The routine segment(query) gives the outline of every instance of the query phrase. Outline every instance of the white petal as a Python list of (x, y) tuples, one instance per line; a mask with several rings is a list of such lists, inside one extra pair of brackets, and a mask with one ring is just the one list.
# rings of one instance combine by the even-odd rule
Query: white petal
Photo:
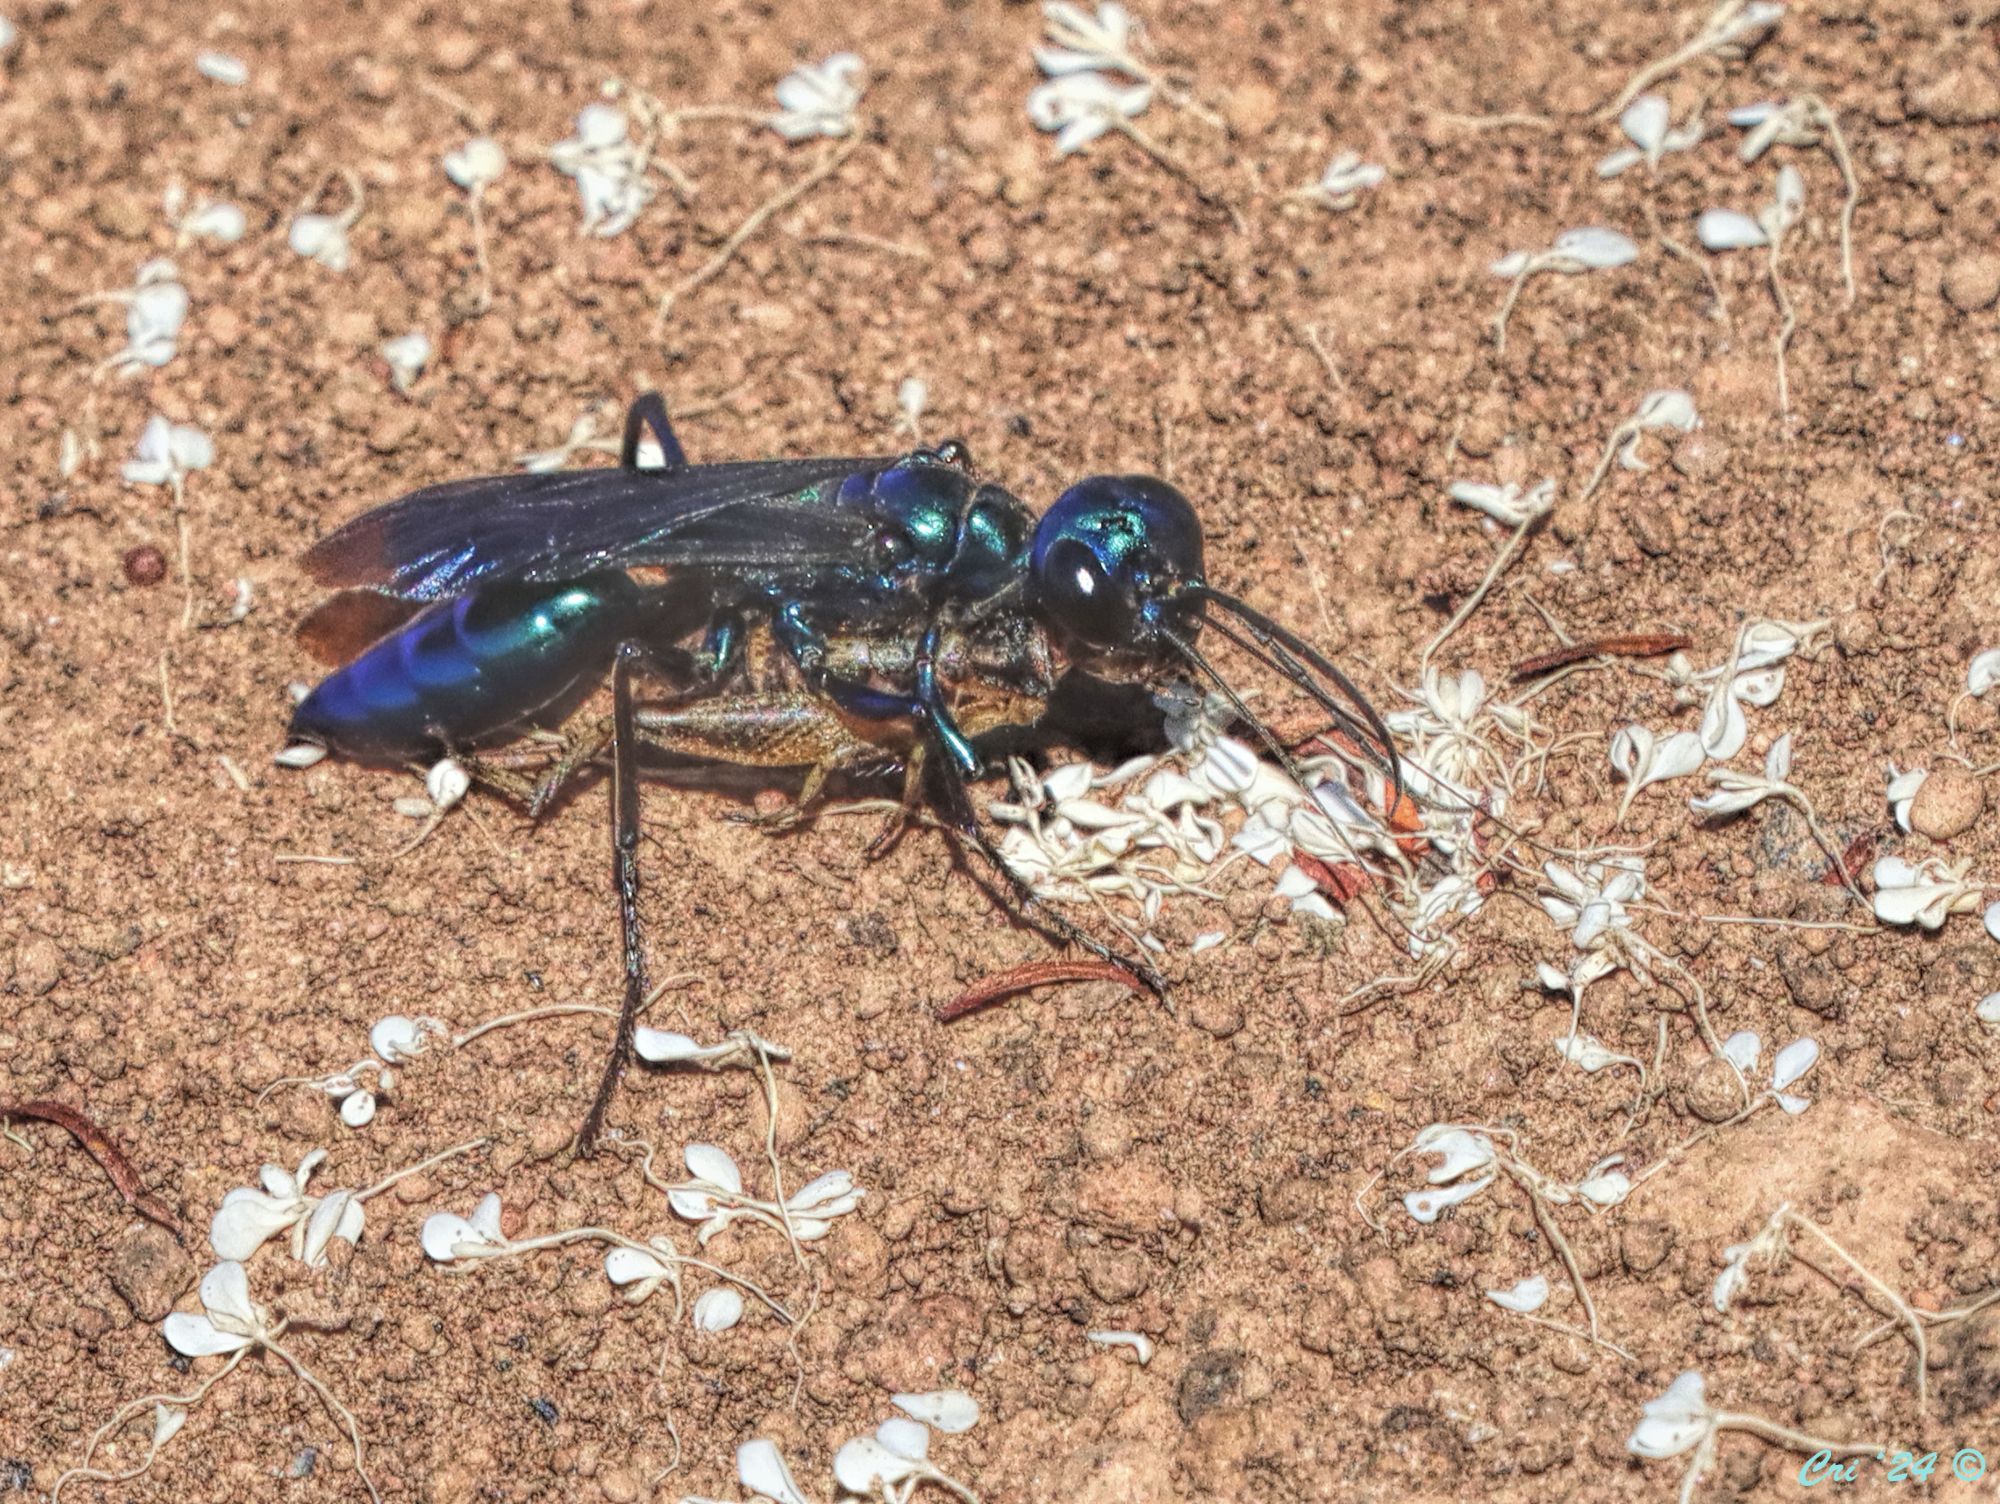
[(156, 1451), (167, 1444), (183, 1428), (189, 1412), (183, 1407), (156, 1403), (154, 1409), (154, 1426), (152, 1446)]
[(1739, 674), (1731, 685), (1731, 693), (1741, 703), (1761, 708), (1768, 707), (1776, 701), (1782, 691), (1785, 680), (1785, 670), (1780, 666)]
[(1783, 1047), (1775, 1057), (1771, 1085), (1781, 1091), (1803, 1077), (1816, 1064), (1821, 1048), (1812, 1038), (1800, 1038)]
[(967, 1430), (979, 1420), (980, 1411), (976, 1400), (966, 1392), (954, 1388), (933, 1391), (896, 1393), (891, 1395), (891, 1403), (911, 1417), (945, 1434), (956, 1434)]
[(853, 1438), (838, 1448), (832, 1468), (837, 1482), (845, 1492), (872, 1499), (884, 1491), (884, 1486), (898, 1484), (912, 1475), (917, 1465), (893, 1453), (872, 1436)]
[(505, 1242), (501, 1226), (502, 1202), (498, 1193), (488, 1192), (475, 1206), (470, 1219), (470, 1225), (482, 1240), (495, 1244)]
[(1778, 170), (1774, 198), (1778, 223), (1787, 227), (1796, 223), (1803, 213), (1805, 193), (1803, 178), (1795, 166), (1788, 164)]
[(219, 1318), (225, 1326), (232, 1322), (249, 1329), (258, 1322), (258, 1314), (250, 1298), (246, 1269), (240, 1261), (227, 1260), (212, 1267), (201, 1279), (198, 1289), (199, 1297), (206, 1313), (213, 1319)]
[(851, 1173), (841, 1170), (837, 1170), (823, 1174), (791, 1194), (785, 1204), (788, 1210), (796, 1212), (812, 1212), (826, 1204), (846, 1200), (855, 1192)]
[(226, 1195), (211, 1224), (210, 1241), (217, 1255), (224, 1260), (243, 1261), (251, 1257), (266, 1241), (288, 1230), (306, 1212), (302, 1201), (277, 1199), (248, 1188), (237, 1188)]
[(1705, 706), (1700, 731), (1700, 741), (1707, 754), (1718, 761), (1726, 761), (1735, 756), (1747, 738), (1747, 722), (1740, 704), (1727, 686), (1718, 684), (1711, 693)]
[(1126, 1347), (1131, 1349), (1139, 1366), (1146, 1366), (1152, 1358), (1155, 1349), (1153, 1341), (1143, 1333), (1127, 1330), (1090, 1330), (1085, 1333), (1086, 1340), (1102, 1346), (1113, 1347)]
[(808, 1504), (775, 1443), (765, 1438), (753, 1438), (740, 1445), (737, 1454), (739, 1482), (750, 1493), (773, 1500), (777, 1504)]
[(930, 1433), (927, 1427), (917, 1421), (903, 1417), (891, 1417), (878, 1425), (875, 1436), (890, 1452), (912, 1461), (923, 1461), (927, 1458)]
[(393, 1064), (413, 1058), (420, 1053), (423, 1046), (424, 1032), (414, 1020), (402, 1015), (389, 1015), (379, 1020), (370, 1031), (370, 1048), (383, 1061)]
[(605, 1256), (604, 1265), (607, 1278), (615, 1285), (622, 1286), (646, 1280), (670, 1278), (673, 1273), (672, 1267), (657, 1255), (643, 1250), (620, 1246), (608, 1250)]
[(1890, 855), (1878, 858), (1871, 868), (1871, 880), (1878, 889), (1911, 887), (1918, 881), (1918, 870), (1906, 860), (1900, 857)]
[(1648, 152), (1657, 150), (1663, 142), (1670, 123), (1670, 108), (1667, 100), (1659, 94), (1645, 93), (1634, 99), (1619, 118), (1620, 127), (1637, 146)]
[(247, 218), (241, 207), (225, 202), (210, 202), (202, 205), (182, 223), (181, 228), (186, 234), (215, 240), (224, 243), (234, 243), (242, 239), (247, 230)]
[(2000, 1027), (2000, 991), (1986, 995), (1976, 1006), (1975, 1015), (1980, 1022), (1991, 1027)]
[(1696, 233), (1702, 245), (1713, 252), (1765, 246), (1769, 241), (1762, 227), (1750, 216), (1734, 210), (1712, 208), (1704, 211), (1697, 220)]
[(344, 1123), (351, 1128), (359, 1128), (368, 1124), (375, 1117), (377, 1102), (373, 1093), (366, 1091), (355, 1091), (344, 1098), (340, 1104), (339, 1114)]
[(1630, 1178), (1621, 1171), (1614, 1169), (1603, 1171), (1588, 1177), (1577, 1186), (1578, 1192), (1592, 1202), (1600, 1206), (1609, 1207), (1618, 1205), (1629, 1195), (1633, 1187)]
[(704, 1291), (693, 1304), (692, 1321), (696, 1330), (708, 1333), (719, 1333), (734, 1327), (742, 1318), (745, 1307), (744, 1298), (734, 1289), (724, 1285)]
[(322, 1267), (326, 1260), (326, 1250), (336, 1237), (356, 1246), (365, 1226), (365, 1207), (350, 1191), (336, 1190), (319, 1202), (306, 1226), (301, 1251), (302, 1261), (310, 1268)]
[(456, 1251), (458, 1246), (478, 1244), (482, 1240), (478, 1232), (465, 1218), (451, 1212), (438, 1212), (427, 1218), (422, 1227), (420, 1239), (425, 1254), (435, 1262), (450, 1263), (459, 1256)]
[(1407, 1193), (1403, 1199), (1407, 1211), (1415, 1221), (1425, 1224), (1433, 1223), (1443, 1211), (1469, 1199), (1490, 1185), (1495, 1177), (1489, 1174), (1483, 1177), (1440, 1188), (1431, 1188)]
[(1730, 1036), (1722, 1045), (1721, 1055), (1740, 1071), (1747, 1072), (1754, 1070), (1761, 1051), (1761, 1038), (1753, 1031), (1738, 1031)]
[(1554, 242), (1554, 252), (1592, 269), (1611, 269), (1629, 264), (1637, 258), (1639, 248), (1629, 237), (1617, 231), (1599, 227), (1585, 227), (1564, 231)]
[(1983, 916), (1983, 924), (1989, 936), (2000, 941), (2000, 902), (1996, 902), (1987, 906)]
[(715, 1145), (704, 1143), (692, 1143), (684, 1148), (684, 1160), (693, 1178), (736, 1194), (741, 1194), (743, 1184), (737, 1164), (727, 1152)]
[(1968, 669), (1968, 692), (1976, 696), (1983, 696), (2000, 682), (2000, 648), (1983, 650), (1971, 660)]
[(688, 1221), (702, 1222), (715, 1213), (718, 1205), (714, 1197), (704, 1192), (686, 1189), (677, 1189), (669, 1192), (668, 1197), (671, 1211)]
[(1596, 174), (1602, 178), (1611, 178), (1619, 175), (1645, 160), (1645, 152), (1631, 147), (1621, 147), (1607, 154), (1596, 165)]
[(1504, 1309), (1519, 1313), (1530, 1313), (1540, 1309), (1547, 1302), (1550, 1292), (1549, 1282), (1545, 1276), (1538, 1274), (1525, 1278), (1506, 1290), (1489, 1290), (1484, 1292), (1485, 1297)]
[(187, 1357), (201, 1357), (233, 1352), (252, 1345), (250, 1339), (244, 1336), (221, 1332), (205, 1317), (174, 1311), (166, 1317), (162, 1325), (163, 1336), (172, 1348)]
[(1641, 427), (1655, 429), (1670, 428), (1688, 433), (1698, 426), (1699, 418), (1691, 396), (1681, 389), (1660, 389), (1648, 393), (1641, 401), (1635, 415), (1635, 420)]

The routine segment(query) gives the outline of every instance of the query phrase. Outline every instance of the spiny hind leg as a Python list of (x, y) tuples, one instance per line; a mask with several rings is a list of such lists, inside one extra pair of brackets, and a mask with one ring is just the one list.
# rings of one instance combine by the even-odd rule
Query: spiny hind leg
[(829, 762), (819, 762), (810, 766), (797, 796), (780, 807), (766, 811), (732, 812), (726, 817), (733, 822), (757, 828), (767, 834), (774, 835), (795, 829), (810, 821), (824, 797), (825, 784), (836, 766)]
[(575, 718), (564, 727), (552, 759), (546, 745), (484, 755), (460, 755), (459, 760), (473, 781), (524, 807), (532, 819), (541, 819), (556, 796), (612, 744), (615, 723), (611, 717), (583, 715)]
[(792, 829), (807, 821), (822, 798), (831, 774), (877, 762), (891, 753), (837, 713), (824, 699), (806, 694), (752, 696), (728, 696), (696, 701), (677, 709), (640, 711), (637, 731), (644, 745), (673, 753), (736, 766), (807, 769), (799, 796), (784, 808), (764, 813), (735, 814), (730, 819), (772, 832)]
[(905, 763), (903, 785), (898, 805), (864, 850), (864, 859), (874, 861), (885, 857), (899, 843), (924, 801), (924, 785), (927, 745), (921, 742), (914, 747)]

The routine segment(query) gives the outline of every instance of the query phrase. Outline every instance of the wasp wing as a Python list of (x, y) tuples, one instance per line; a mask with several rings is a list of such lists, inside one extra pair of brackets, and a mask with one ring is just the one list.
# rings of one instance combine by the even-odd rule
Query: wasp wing
[(418, 601), (461, 595), (476, 585), (507, 580), (543, 581), (572, 578), (606, 568), (653, 564), (754, 568), (846, 561), (871, 532), (865, 518), (827, 504), (839, 483), (851, 474), (882, 470), (898, 462), (892, 458), (822, 458), (733, 462), (657, 470), (618, 467), (492, 476), (433, 485), (365, 513), (312, 546), (303, 561), (310, 576), (334, 588), (371, 588)]

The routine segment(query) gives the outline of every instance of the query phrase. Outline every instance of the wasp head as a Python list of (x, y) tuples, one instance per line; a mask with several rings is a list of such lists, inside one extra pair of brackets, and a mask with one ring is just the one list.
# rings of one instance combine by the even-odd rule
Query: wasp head
[(1064, 493), (1037, 524), (1030, 553), (1030, 587), (1035, 613), (1066, 645), (1090, 655), (1159, 657), (1163, 652), (1162, 635), (1191, 636), (1200, 623), (1199, 592), (1204, 585), (1202, 530), (1192, 505), (1175, 487), (1146, 476), (1099, 476), (1086, 479)]

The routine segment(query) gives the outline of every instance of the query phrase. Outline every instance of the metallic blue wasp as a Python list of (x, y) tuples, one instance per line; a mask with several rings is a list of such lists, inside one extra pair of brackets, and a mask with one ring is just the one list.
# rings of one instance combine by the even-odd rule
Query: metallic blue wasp
[[(625, 996), (618, 1036), (578, 1144), (594, 1144), (627, 1054), (646, 975), (638, 911), (638, 760), (641, 747), (698, 726), (726, 756), (725, 735), (784, 741), (821, 707), (844, 726), (904, 727), (905, 735), (873, 738), (922, 775), (946, 826), (988, 860), (1023, 912), (1036, 908), (1028, 888), (999, 858), (975, 813), (965, 781), (983, 772), (979, 737), (998, 723), (990, 705), (961, 726), (966, 678), (1003, 686), (1016, 710), (1048, 703), (1056, 664), (1125, 680), (1191, 671), (1221, 691), (1282, 762), (1286, 753), (1195, 642), (1205, 627), (1300, 689), (1394, 776), (1399, 769), (1381, 719), (1333, 664), (1287, 628), (1206, 582), (1200, 521), (1182, 493), (1151, 476), (1096, 476), (1072, 486), (1038, 521), (1010, 492), (977, 478), (963, 443), (898, 456), (688, 464), (659, 395), (647, 393), (629, 411), (618, 467), (480, 478), (430, 487), (364, 514), (313, 546), (304, 563), (317, 582), (342, 589), (301, 626), (302, 639), (338, 667), (296, 707), (292, 737), (363, 761), (413, 762), (492, 745), (531, 725), (559, 722), (610, 674), (614, 848), (625, 957)], [(745, 643), (765, 633), (791, 664), (800, 690), (779, 703), (746, 684)], [(1031, 923), (1161, 985), (1151, 970), (1117, 955), (1058, 916), (1039, 911)], [(693, 711), (645, 720), (635, 700), (640, 672), (663, 679)], [(662, 468), (639, 467), (638, 444), (649, 429), (665, 456)], [(633, 568), (664, 570), (662, 583), (636, 580)]]

